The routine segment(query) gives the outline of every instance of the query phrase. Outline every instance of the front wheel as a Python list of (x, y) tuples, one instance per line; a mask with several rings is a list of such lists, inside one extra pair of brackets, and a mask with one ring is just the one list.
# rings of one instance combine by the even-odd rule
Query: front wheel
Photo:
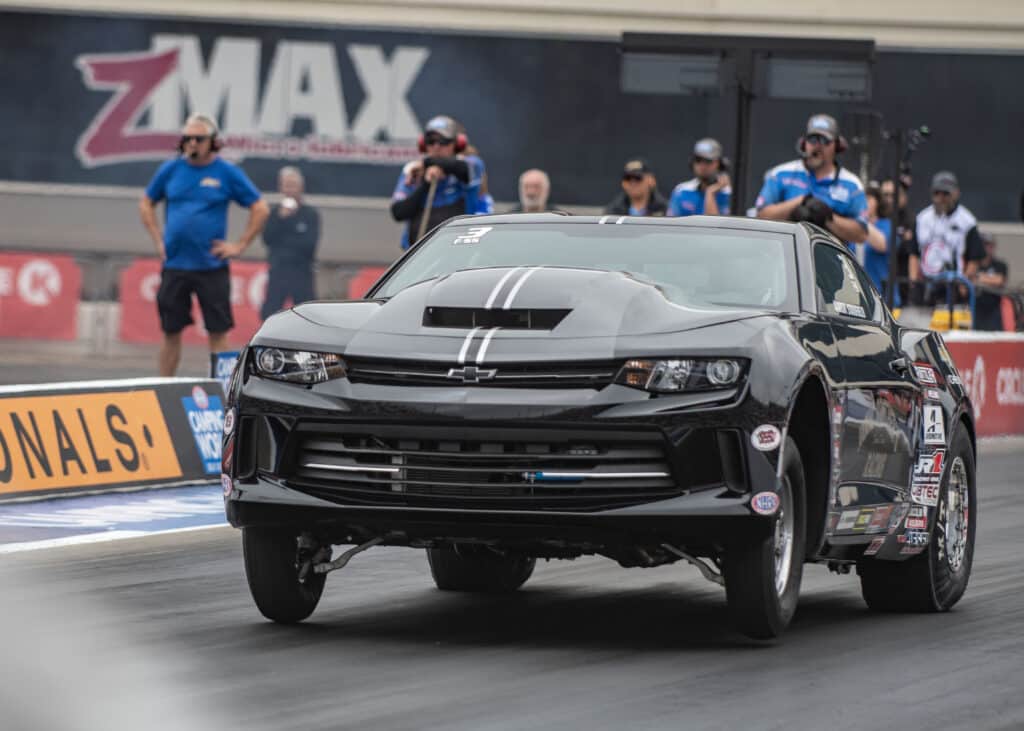
[(322, 595), (326, 574), (309, 573), (303, 582), (299, 582), (298, 553), (298, 536), (297, 532), (261, 527), (248, 527), (242, 529), (244, 563), (250, 591), (259, 611), (268, 619), (278, 623), (291, 624), (304, 620), (314, 611)]
[(965, 427), (961, 424), (956, 428), (947, 453), (945, 473), (942, 477), (934, 521), (925, 551), (907, 560), (899, 562), (863, 558), (858, 565), (863, 597), (869, 608), (876, 611), (917, 612), (944, 612), (953, 607), (965, 592), (972, 567), (976, 526), (976, 481), (974, 453)]
[(500, 553), (484, 546), (458, 545), (451, 547), (429, 548), (427, 552), (428, 561), (435, 584), (439, 590), (490, 593), (505, 593), (514, 591), (524, 584), (533, 573), (536, 559), (532, 557)]
[(796, 609), (802, 577), (805, 537), (806, 493), (802, 460), (795, 442), (788, 437), (784, 443), (782, 481), (779, 509), (774, 517), (775, 525), (771, 535), (757, 542), (730, 547), (724, 557), (723, 566), (728, 607), (734, 625), (740, 632), (754, 639), (770, 639), (778, 637), (790, 622)]

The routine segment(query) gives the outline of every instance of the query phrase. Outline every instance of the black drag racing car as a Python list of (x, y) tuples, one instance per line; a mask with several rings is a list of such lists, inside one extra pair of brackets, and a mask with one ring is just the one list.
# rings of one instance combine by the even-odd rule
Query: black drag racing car
[[(463, 217), (444, 224), (399, 260), (361, 301), (308, 303), (270, 318), (244, 349), (229, 389), (222, 476), (229, 522), (243, 530), (245, 566), (253, 598), (264, 616), (285, 624), (307, 618), (319, 602), (326, 575), (372, 545), (424, 547), (438, 589), (471, 592), (513, 591), (529, 579), (537, 560), (600, 554), (631, 568), (687, 561), (724, 588), (731, 615), (738, 630), (757, 639), (779, 636), (796, 610), (804, 562), (822, 562), (843, 573), (855, 567), (871, 609), (935, 612), (950, 609), (966, 589), (972, 562), (976, 503), (974, 426), (965, 390), (939, 334), (900, 327), (844, 245), (814, 226), (731, 218), (576, 217), (540, 214)], [(354, 545), (335, 558), (334, 545)]]

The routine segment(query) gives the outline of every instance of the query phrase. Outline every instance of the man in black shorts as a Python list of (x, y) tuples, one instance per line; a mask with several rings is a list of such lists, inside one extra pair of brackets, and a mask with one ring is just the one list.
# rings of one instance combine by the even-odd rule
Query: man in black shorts
[[(157, 296), (158, 311), (164, 336), (159, 355), (159, 368), (161, 376), (174, 376), (180, 363), (182, 330), (193, 322), (191, 315), (192, 293), (198, 298), (211, 353), (227, 350), (227, 332), (234, 326), (230, 300), (230, 278), (227, 260), (242, 253), (262, 229), (270, 210), (258, 191), (241, 169), (217, 156), (219, 145), (217, 123), (202, 115), (191, 115), (184, 127), (177, 157), (164, 163), (150, 182), (140, 202), (140, 215), (163, 263), (160, 287)], [(251, 210), (245, 230), (237, 242), (226, 242), (228, 205), (232, 201)], [(166, 200), (166, 226), (162, 233), (157, 222), (155, 207), (161, 200)]]

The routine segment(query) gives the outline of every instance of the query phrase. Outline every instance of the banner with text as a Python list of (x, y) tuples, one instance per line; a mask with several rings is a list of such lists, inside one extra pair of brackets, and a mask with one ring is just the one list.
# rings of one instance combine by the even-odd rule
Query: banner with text
[(986, 436), (1024, 434), (1024, 335), (1012, 334), (1000, 334), (984, 335), (972, 333), (951, 333), (944, 336), (948, 348), (972, 401), (978, 436)]
[(77, 337), (77, 315), (81, 286), (81, 270), (72, 256), (59, 255), (0, 252), (0, 337), (72, 340)]
[(122, 381), (90, 382), (0, 388), (0, 501), (9, 498), (41, 497), (77, 492), (215, 480), (219, 474), (223, 407), (220, 383), (211, 379), (139, 379)]

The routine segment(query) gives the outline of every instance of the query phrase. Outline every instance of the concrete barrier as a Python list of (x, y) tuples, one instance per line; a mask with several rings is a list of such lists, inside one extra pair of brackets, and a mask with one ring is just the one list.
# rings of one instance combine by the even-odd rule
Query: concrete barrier
[(220, 383), (215, 379), (147, 378), (0, 387), (0, 501), (31, 499), (75, 493), (92, 493), (213, 481), (219, 480), (224, 398)]

